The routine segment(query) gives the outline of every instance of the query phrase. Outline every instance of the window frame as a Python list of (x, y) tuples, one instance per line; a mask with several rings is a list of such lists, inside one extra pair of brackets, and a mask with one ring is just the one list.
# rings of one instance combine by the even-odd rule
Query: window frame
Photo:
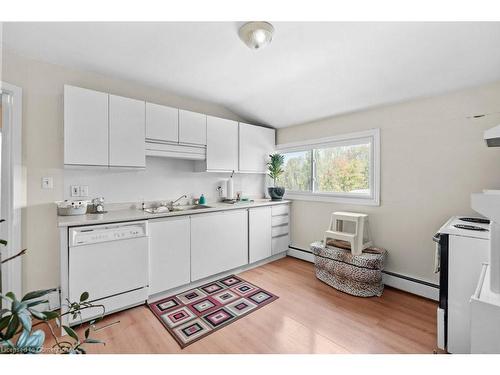
[[(330, 202), (361, 205), (380, 206), (380, 129), (371, 129), (364, 131), (345, 134), (293, 143), (279, 144), (276, 147), (276, 152), (281, 153), (304, 151), (312, 151), (311, 174), (311, 191), (290, 191), (286, 190), (284, 199)], [(315, 184), (315, 168), (314, 149), (361, 144), (364, 140), (371, 142), (370, 169), (370, 195), (353, 193), (314, 192)]]

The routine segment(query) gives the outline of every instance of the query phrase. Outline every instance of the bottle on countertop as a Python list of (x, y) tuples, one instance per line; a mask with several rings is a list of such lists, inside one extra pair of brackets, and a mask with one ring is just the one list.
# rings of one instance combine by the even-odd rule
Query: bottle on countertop
[(199, 199), (199, 204), (202, 205), (206, 204), (206, 199), (204, 195), (202, 193)]

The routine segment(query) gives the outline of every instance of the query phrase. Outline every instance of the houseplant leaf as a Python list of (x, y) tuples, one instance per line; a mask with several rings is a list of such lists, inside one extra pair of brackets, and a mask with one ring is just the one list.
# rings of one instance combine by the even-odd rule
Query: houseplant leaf
[(80, 297), (80, 302), (82, 302), (86, 301), (89, 297), (89, 293), (87, 292), (83, 292)]
[(45, 320), (47, 319), (46, 315), (42, 312), (38, 311), (34, 309), (28, 308), (29, 312), (37, 319), (41, 320)]
[(44, 314), (46, 318), (45, 320), (50, 320), (55, 319), (59, 317), (59, 314), (57, 312), (53, 311), (44, 311), (43, 314)]
[(63, 326), (63, 328), (67, 334), (75, 340), (77, 341), (79, 340), (78, 336), (74, 330), (68, 326)]
[(14, 314), (10, 316), (10, 320), (4, 337), (5, 339), (9, 339), (13, 337), (17, 330), (19, 326), (20, 322), (18, 316), (15, 314)]
[(16, 315), (18, 316), (18, 317), (24, 329), (25, 330), (29, 332), (31, 331), (32, 327), (32, 322), (30, 312), (29, 314), (28, 310), (24, 310)]
[(25, 295), (22, 299), (22, 301), (25, 301), (33, 299), (39, 298), (48, 294), (55, 290), (56, 289), (51, 289), (39, 290), (30, 292)]

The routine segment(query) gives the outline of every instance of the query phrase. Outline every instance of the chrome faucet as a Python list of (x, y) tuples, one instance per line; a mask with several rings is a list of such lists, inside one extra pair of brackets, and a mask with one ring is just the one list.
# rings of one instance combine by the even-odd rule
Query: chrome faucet
[(170, 202), (168, 206), (169, 209), (172, 209), (175, 203), (176, 203), (180, 200), (184, 198), (187, 198), (187, 195), (183, 195), (181, 196), (175, 200)]

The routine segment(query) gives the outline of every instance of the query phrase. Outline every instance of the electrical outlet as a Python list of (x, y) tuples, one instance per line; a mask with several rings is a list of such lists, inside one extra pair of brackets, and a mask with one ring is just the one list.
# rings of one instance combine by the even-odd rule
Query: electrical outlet
[(42, 177), (42, 189), (53, 189), (53, 178), (51, 177)]
[(83, 185), (81, 186), (80, 187), (80, 196), (84, 197), (88, 197), (88, 191), (89, 193), (88, 187), (87, 185)]
[(71, 188), (71, 197), (79, 197), (80, 195), (80, 186), (76, 185), (72, 185)]

